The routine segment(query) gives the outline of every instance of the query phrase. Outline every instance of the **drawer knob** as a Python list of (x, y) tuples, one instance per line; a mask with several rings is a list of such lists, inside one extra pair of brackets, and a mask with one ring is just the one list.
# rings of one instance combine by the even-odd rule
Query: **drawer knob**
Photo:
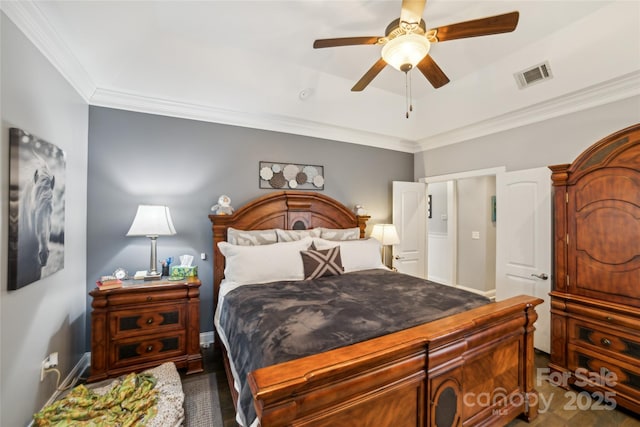
[(605, 319), (607, 320), (605, 321), (612, 322), (613, 320), (613, 318), (609, 316), (608, 315)]
[(153, 346), (152, 345), (148, 345), (150, 346), (147, 346), (146, 350), (147, 352), (151, 352), (153, 350)]
[(153, 299), (153, 297), (149, 296), (147, 297), (147, 301), (152, 301)]
[(147, 319), (146, 323), (150, 325), (151, 324), (153, 323), (153, 318), (148, 318), (150, 319)]
[(611, 341), (610, 340), (606, 338), (602, 338), (601, 340), (601, 344), (608, 347), (609, 346), (611, 345)]

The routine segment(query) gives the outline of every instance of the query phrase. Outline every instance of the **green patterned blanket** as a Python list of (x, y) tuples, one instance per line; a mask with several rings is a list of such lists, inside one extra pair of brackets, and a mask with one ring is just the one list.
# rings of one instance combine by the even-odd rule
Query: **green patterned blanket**
[(150, 374), (137, 374), (133, 373), (126, 376), (120, 383), (116, 383), (109, 391), (101, 395), (81, 385), (74, 388), (63, 398), (53, 403), (34, 415), (34, 425), (63, 427), (72, 426), (119, 426), (123, 427), (136, 426), (143, 426), (157, 414), (157, 401), (156, 378)]

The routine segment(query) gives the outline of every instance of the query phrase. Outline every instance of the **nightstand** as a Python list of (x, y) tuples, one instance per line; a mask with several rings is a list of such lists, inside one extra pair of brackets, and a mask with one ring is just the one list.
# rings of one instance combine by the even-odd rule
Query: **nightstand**
[(186, 374), (203, 372), (202, 358), (199, 342), (200, 329), (199, 308), (199, 288), (201, 284), (197, 277), (179, 282), (167, 281), (159, 281), (125, 280), (121, 288), (105, 290), (95, 289), (89, 293), (93, 298), (91, 320), (91, 374), (87, 382), (92, 382), (154, 367), (171, 360), (179, 368), (186, 368)]

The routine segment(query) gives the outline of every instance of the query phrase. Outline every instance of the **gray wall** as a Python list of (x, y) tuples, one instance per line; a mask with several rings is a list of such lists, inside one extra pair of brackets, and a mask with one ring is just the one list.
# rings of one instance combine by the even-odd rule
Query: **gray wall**
[(635, 96), (627, 99), (522, 127), (431, 150), (420, 152), (415, 155), (415, 180), (420, 178), (501, 166), (505, 166), (509, 170), (520, 170), (557, 164), (570, 163), (584, 150), (602, 138), (618, 130), (640, 122), (640, 96)]
[[(53, 351), (59, 352), (59, 366), (63, 380), (85, 352), (86, 238), (87, 145), (88, 107), (67, 82), (2, 12), (1, 14), (1, 97), (2, 127), (0, 141), (0, 190), (2, 194), (0, 213), (2, 251), (0, 284), (0, 422), (2, 426), (24, 426), (55, 391), (55, 374), (48, 374), (44, 382), (40, 382), (40, 362)], [(8, 245), (9, 127), (19, 127), (62, 148), (66, 152), (65, 225), (65, 264), (64, 269), (15, 291), (7, 291), (7, 251)]]
[[(495, 289), (496, 239), (496, 225), (491, 220), (491, 196), (495, 195), (495, 176), (485, 176), (457, 180), (458, 231), (457, 236), (457, 284), (484, 292)], [(471, 234), (475, 231), (479, 232), (479, 239), (473, 239)]]
[[(413, 154), (280, 133), (96, 107), (90, 107), (89, 122), (89, 157), (87, 243), (87, 291), (91, 289), (99, 275), (111, 273), (119, 266), (131, 272), (148, 269), (149, 239), (142, 237), (125, 237), (139, 204), (166, 204), (170, 209), (178, 235), (158, 238), (158, 259), (186, 254), (194, 255), (203, 285), (201, 289), (201, 332), (213, 331), (212, 295), (212, 237), (208, 211), (222, 193), (229, 195), (235, 209), (271, 190), (258, 189), (258, 164), (260, 160), (324, 165), (326, 178), (324, 194), (335, 198), (350, 207), (361, 203), (372, 217), (370, 224), (391, 221), (391, 184), (392, 180), (413, 181)], [(207, 261), (201, 261), (199, 254), (207, 253)]]

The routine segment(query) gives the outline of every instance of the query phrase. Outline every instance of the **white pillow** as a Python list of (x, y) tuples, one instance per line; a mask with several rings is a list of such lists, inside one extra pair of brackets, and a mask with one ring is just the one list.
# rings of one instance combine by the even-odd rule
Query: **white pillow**
[(320, 250), (325, 249), (339, 245), (342, 262), (345, 272), (359, 271), (368, 269), (381, 268), (386, 269), (387, 267), (382, 263), (381, 246), (379, 241), (373, 238), (365, 239), (341, 241), (331, 241), (320, 238), (313, 239), (315, 247)]
[(358, 227), (351, 228), (345, 229), (331, 229), (327, 228), (319, 227), (321, 233), (319, 237), (323, 239), (334, 241), (356, 240), (360, 239), (360, 228)]
[(250, 246), (270, 244), (276, 243), (278, 241), (276, 233), (274, 229), (258, 230), (241, 230), (230, 227), (227, 230), (227, 242), (235, 245)]
[(308, 249), (312, 242), (312, 238), (307, 237), (297, 241), (255, 246), (243, 246), (235, 245), (225, 242), (219, 242), (218, 246), (221, 252), (225, 256), (226, 262), (224, 274), (226, 280), (242, 284), (255, 284), (282, 281), (304, 280), (304, 270), (300, 252)]
[(293, 241), (300, 240), (305, 237), (320, 237), (320, 229), (314, 229), (302, 230), (293, 230), (275, 229), (278, 241), (279, 242), (288, 242)]

